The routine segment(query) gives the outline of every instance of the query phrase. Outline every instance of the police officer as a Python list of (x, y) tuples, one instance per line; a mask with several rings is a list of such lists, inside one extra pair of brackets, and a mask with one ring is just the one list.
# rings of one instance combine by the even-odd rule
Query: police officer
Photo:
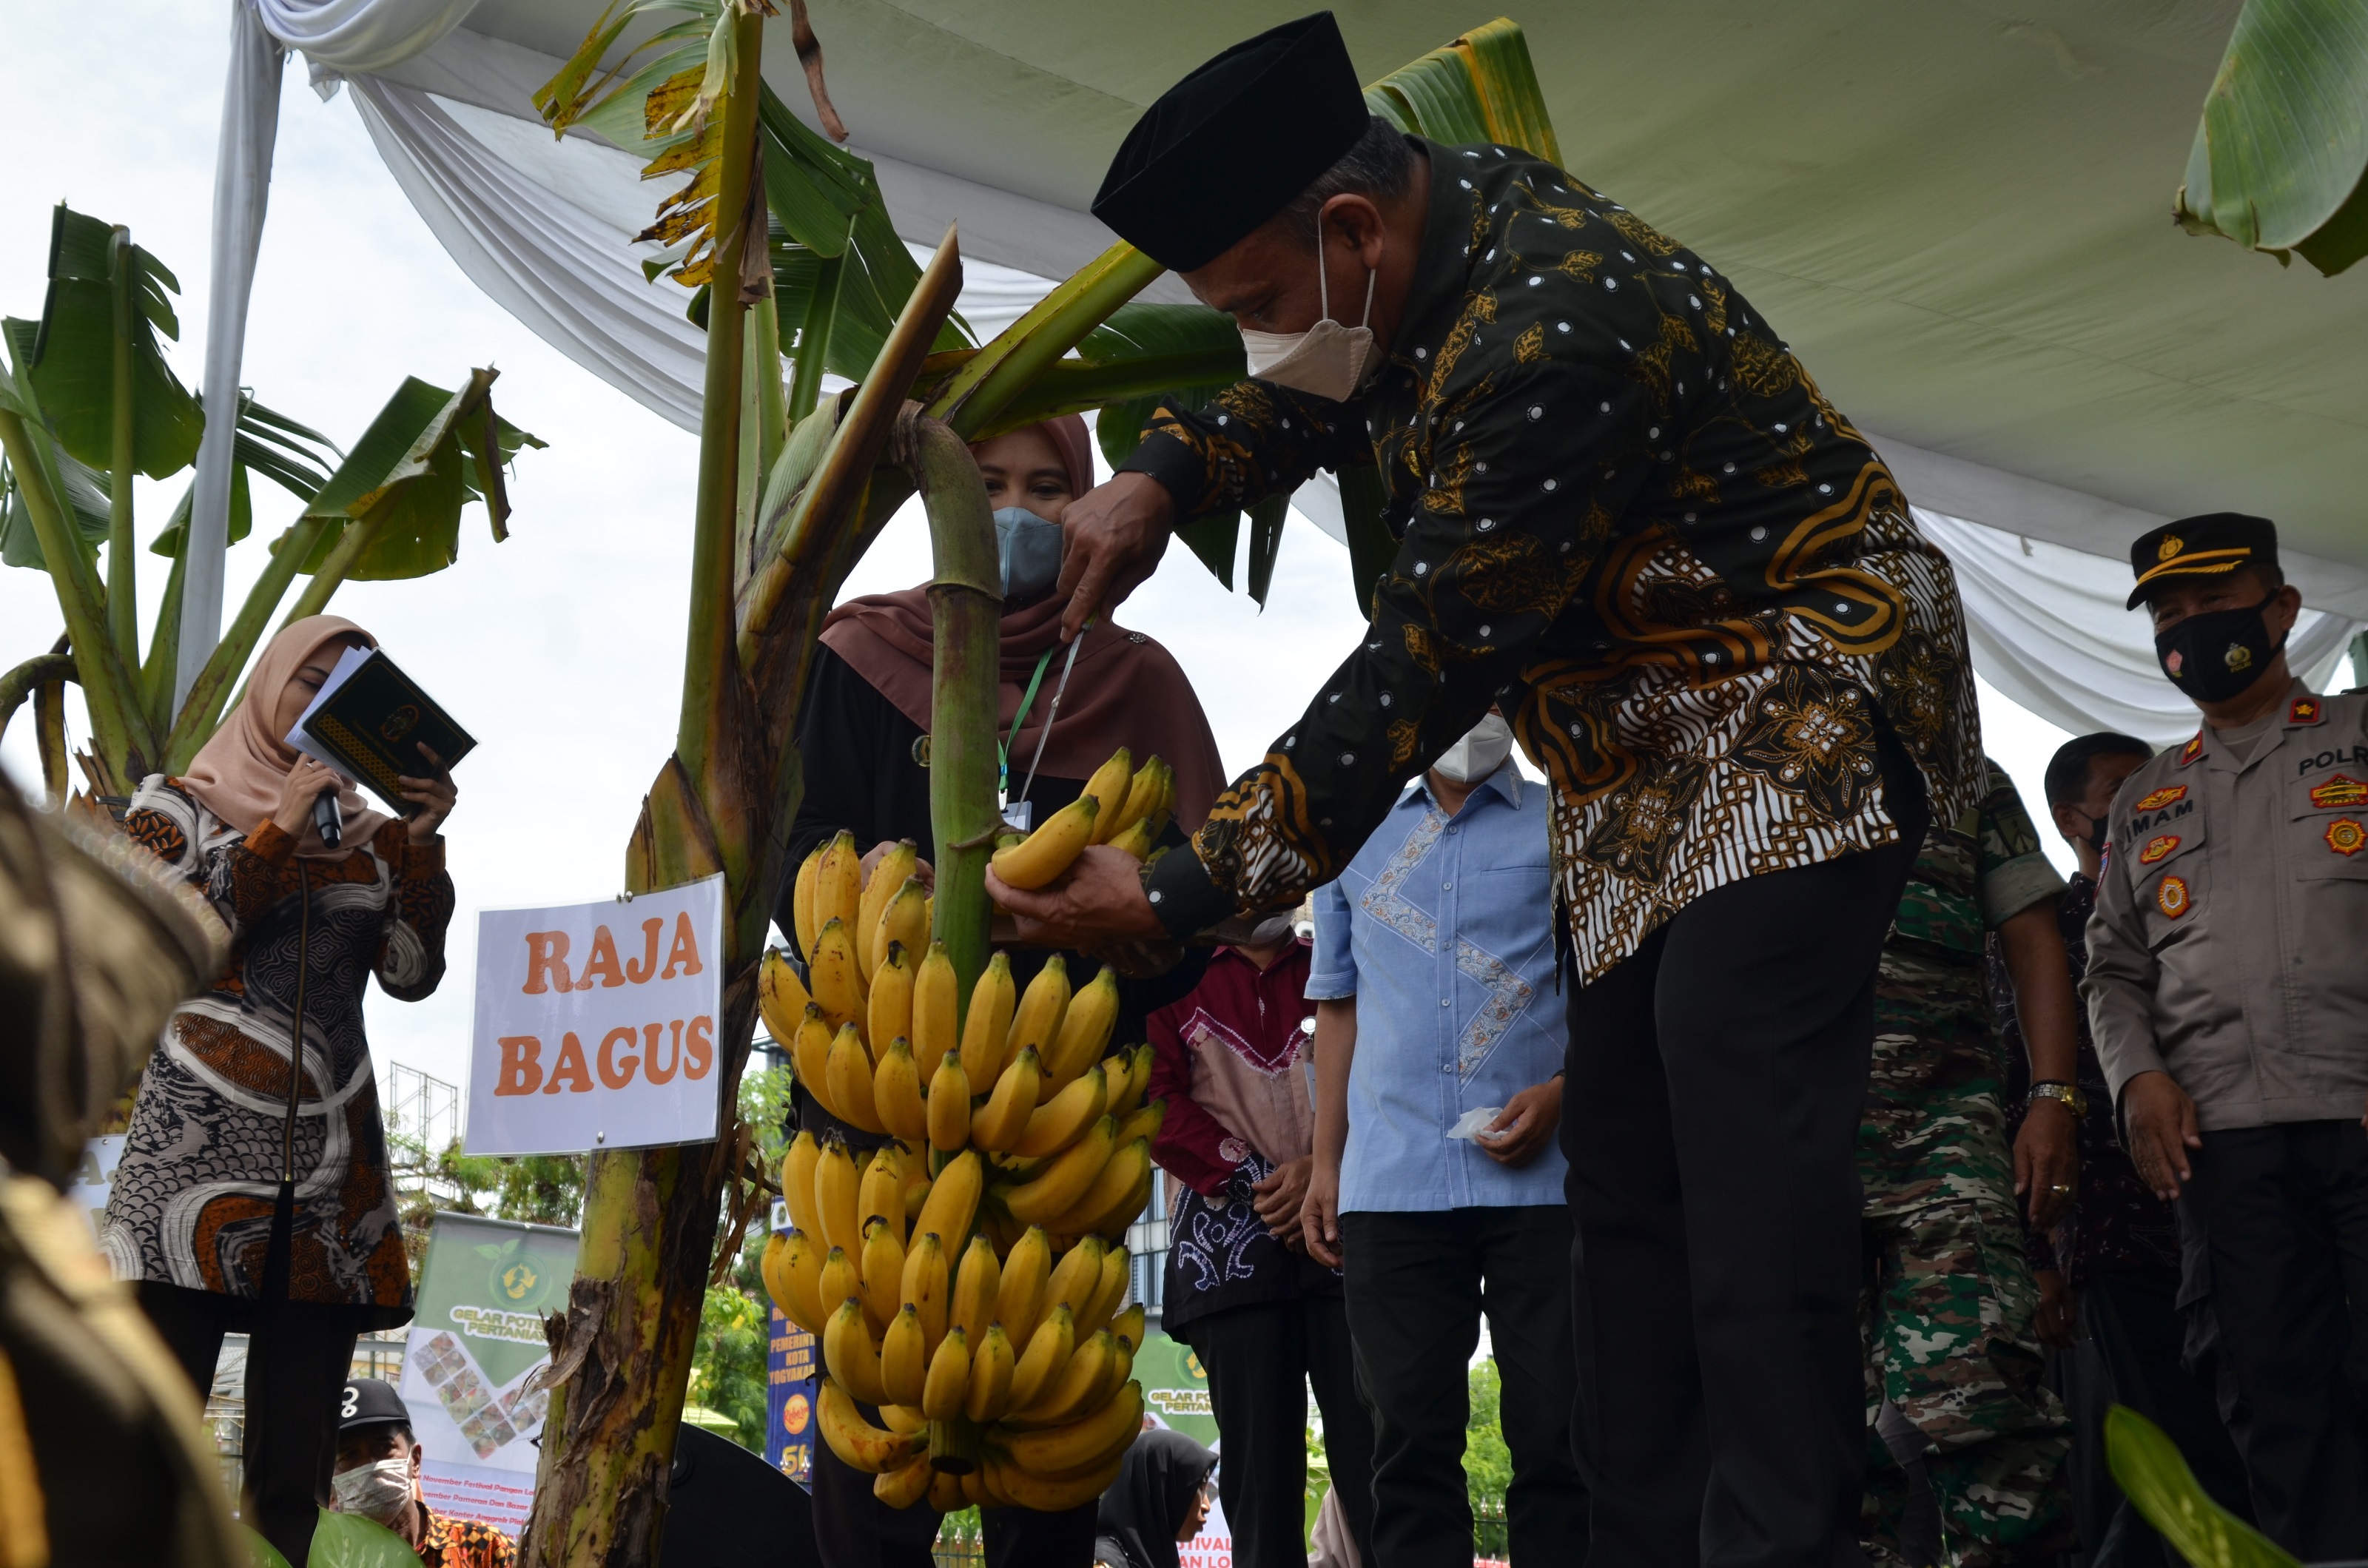
[(2368, 1557), (2368, 1389), (2355, 1379), (2368, 1346), (2368, 696), (2319, 697), (2293, 676), (2283, 649), (2302, 605), (2278, 567), (2274, 526), (2262, 518), (2223, 513), (2183, 519), (2143, 535), (2133, 547), (2133, 607), (2148, 606), (2162, 668), (2204, 715), (2196, 735), (2135, 770), (2114, 799), (2084, 988), (2099, 1051), (2142, 1179), (2165, 1199), (2182, 1196), (2207, 1244), (2217, 1316), (2248, 1426), (2237, 1434), (2261, 1529), (2303, 1561)]

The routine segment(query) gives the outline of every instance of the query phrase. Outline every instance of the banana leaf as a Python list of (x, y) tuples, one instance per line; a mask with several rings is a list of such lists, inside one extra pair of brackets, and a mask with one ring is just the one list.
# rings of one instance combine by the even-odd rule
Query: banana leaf
[(404, 1540), (389, 1529), (363, 1517), (324, 1509), (320, 1512), (309, 1553), (307, 1568), (418, 1568), (421, 1561)]
[[(370, 538), (345, 575), (357, 581), (420, 577), (443, 569), (458, 559), (460, 511), (472, 500), (485, 500), (496, 540), (504, 537), (508, 509), (500, 470), (519, 449), (547, 444), (491, 414), (484, 371), (458, 393), (408, 377), (312, 499), (305, 516), (363, 519), (370, 525)], [(339, 535), (326, 534), (302, 564), (302, 571), (315, 572), (333, 554)], [(488, 418), (497, 432), (498, 457), (484, 463), (481, 430)]]
[(1520, 27), (1501, 17), (1476, 28), (1365, 88), (1368, 109), (1401, 128), (1445, 143), (1495, 142), (1518, 147), (1558, 165), (1561, 161), (1558, 145)]
[[(108, 476), (104, 471), (92, 469), (60, 450), (54, 453), (61, 486), (80, 535), (93, 557), (108, 536), (109, 503)], [(46, 571), (47, 563), (12, 469), (5, 459), (0, 459), (0, 564)]]
[(2214, 1502), (2196, 1480), (2174, 1444), (2159, 1427), (2129, 1407), (2115, 1404), (2104, 1423), (2108, 1460), (2113, 1478), (2135, 1507), (2187, 1562), (2214, 1568), (2299, 1568), (2295, 1559)]
[(2368, 171), (2368, 10), (2322, 0), (2247, 0), (2207, 97), (2174, 208), (2175, 219), (2192, 234), (2217, 233), (2277, 257), (2283, 266), (2297, 253), (2324, 275), (2340, 273), (2368, 253), (2368, 196), (2362, 195), (2363, 171)]
[[(228, 542), (234, 545), (247, 536), (252, 528), (251, 472), (261, 473), (303, 502), (312, 502), (327, 480), (327, 467), (344, 455), (327, 437), (255, 402), (251, 393), (243, 394), (233, 449)], [(154, 554), (178, 560), (185, 543), (194, 493), (194, 480), (182, 495), (167, 523), (148, 548)]]
[[(110, 266), (114, 226), (60, 203), (53, 210), (47, 298), (29, 360), (44, 413), (65, 452), (91, 468), (105, 469), (112, 462), (114, 307)], [(130, 246), (136, 309), (131, 324), (134, 396), (134, 463), (140, 472), (155, 480), (166, 477), (195, 460), (204, 417), (198, 401), (166, 365), (156, 334), (177, 338), (177, 322), (170, 299), (179, 289), (174, 274), (144, 248)]]

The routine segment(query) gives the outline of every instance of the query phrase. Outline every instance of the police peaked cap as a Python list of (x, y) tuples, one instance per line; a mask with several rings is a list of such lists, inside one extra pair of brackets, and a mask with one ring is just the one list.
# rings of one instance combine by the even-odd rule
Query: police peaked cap
[(1331, 12), (1319, 12), (1269, 30), (1220, 53), (1177, 83), (1144, 113), (1116, 153), (1090, 210), (1106, 225), (1171, 271), (1189, 271), (1205, 265), (1281, 211), (1353, 146), (1372, 123), (1361, 88)]
[(2131, 559), (2136, 581), (2124, 607), (2134, 609), (2149, 598), (2156, 585), (2167, 578), (2224, 574), (2245, 565), (2277, 566), (2276, 527), (2268, 518), (2221, 511), (2180, 519), (2145, 533), (2132, 545)]

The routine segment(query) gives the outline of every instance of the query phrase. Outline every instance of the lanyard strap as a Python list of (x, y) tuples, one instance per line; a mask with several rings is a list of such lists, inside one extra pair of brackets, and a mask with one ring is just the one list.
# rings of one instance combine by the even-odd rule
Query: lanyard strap
[(1042, 652), (1024, 693), (1008, 734), (998, 743), (998, 794), (1008, 801), (1008, 749), (1010, 742), (1016, 738), (1024, 722), (1052, 657), (1061, 645), (1057, 641)]

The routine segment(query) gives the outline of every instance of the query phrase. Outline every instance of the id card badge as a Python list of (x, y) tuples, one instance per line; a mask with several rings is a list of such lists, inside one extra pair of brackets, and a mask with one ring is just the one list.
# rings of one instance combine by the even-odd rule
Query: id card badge
[(1001, 816), (1006, 825), (1014, 831), (1024, 834), (1032, 832), (1032, 801), (1023, 799), (1007, 801), (1002, 808)]

